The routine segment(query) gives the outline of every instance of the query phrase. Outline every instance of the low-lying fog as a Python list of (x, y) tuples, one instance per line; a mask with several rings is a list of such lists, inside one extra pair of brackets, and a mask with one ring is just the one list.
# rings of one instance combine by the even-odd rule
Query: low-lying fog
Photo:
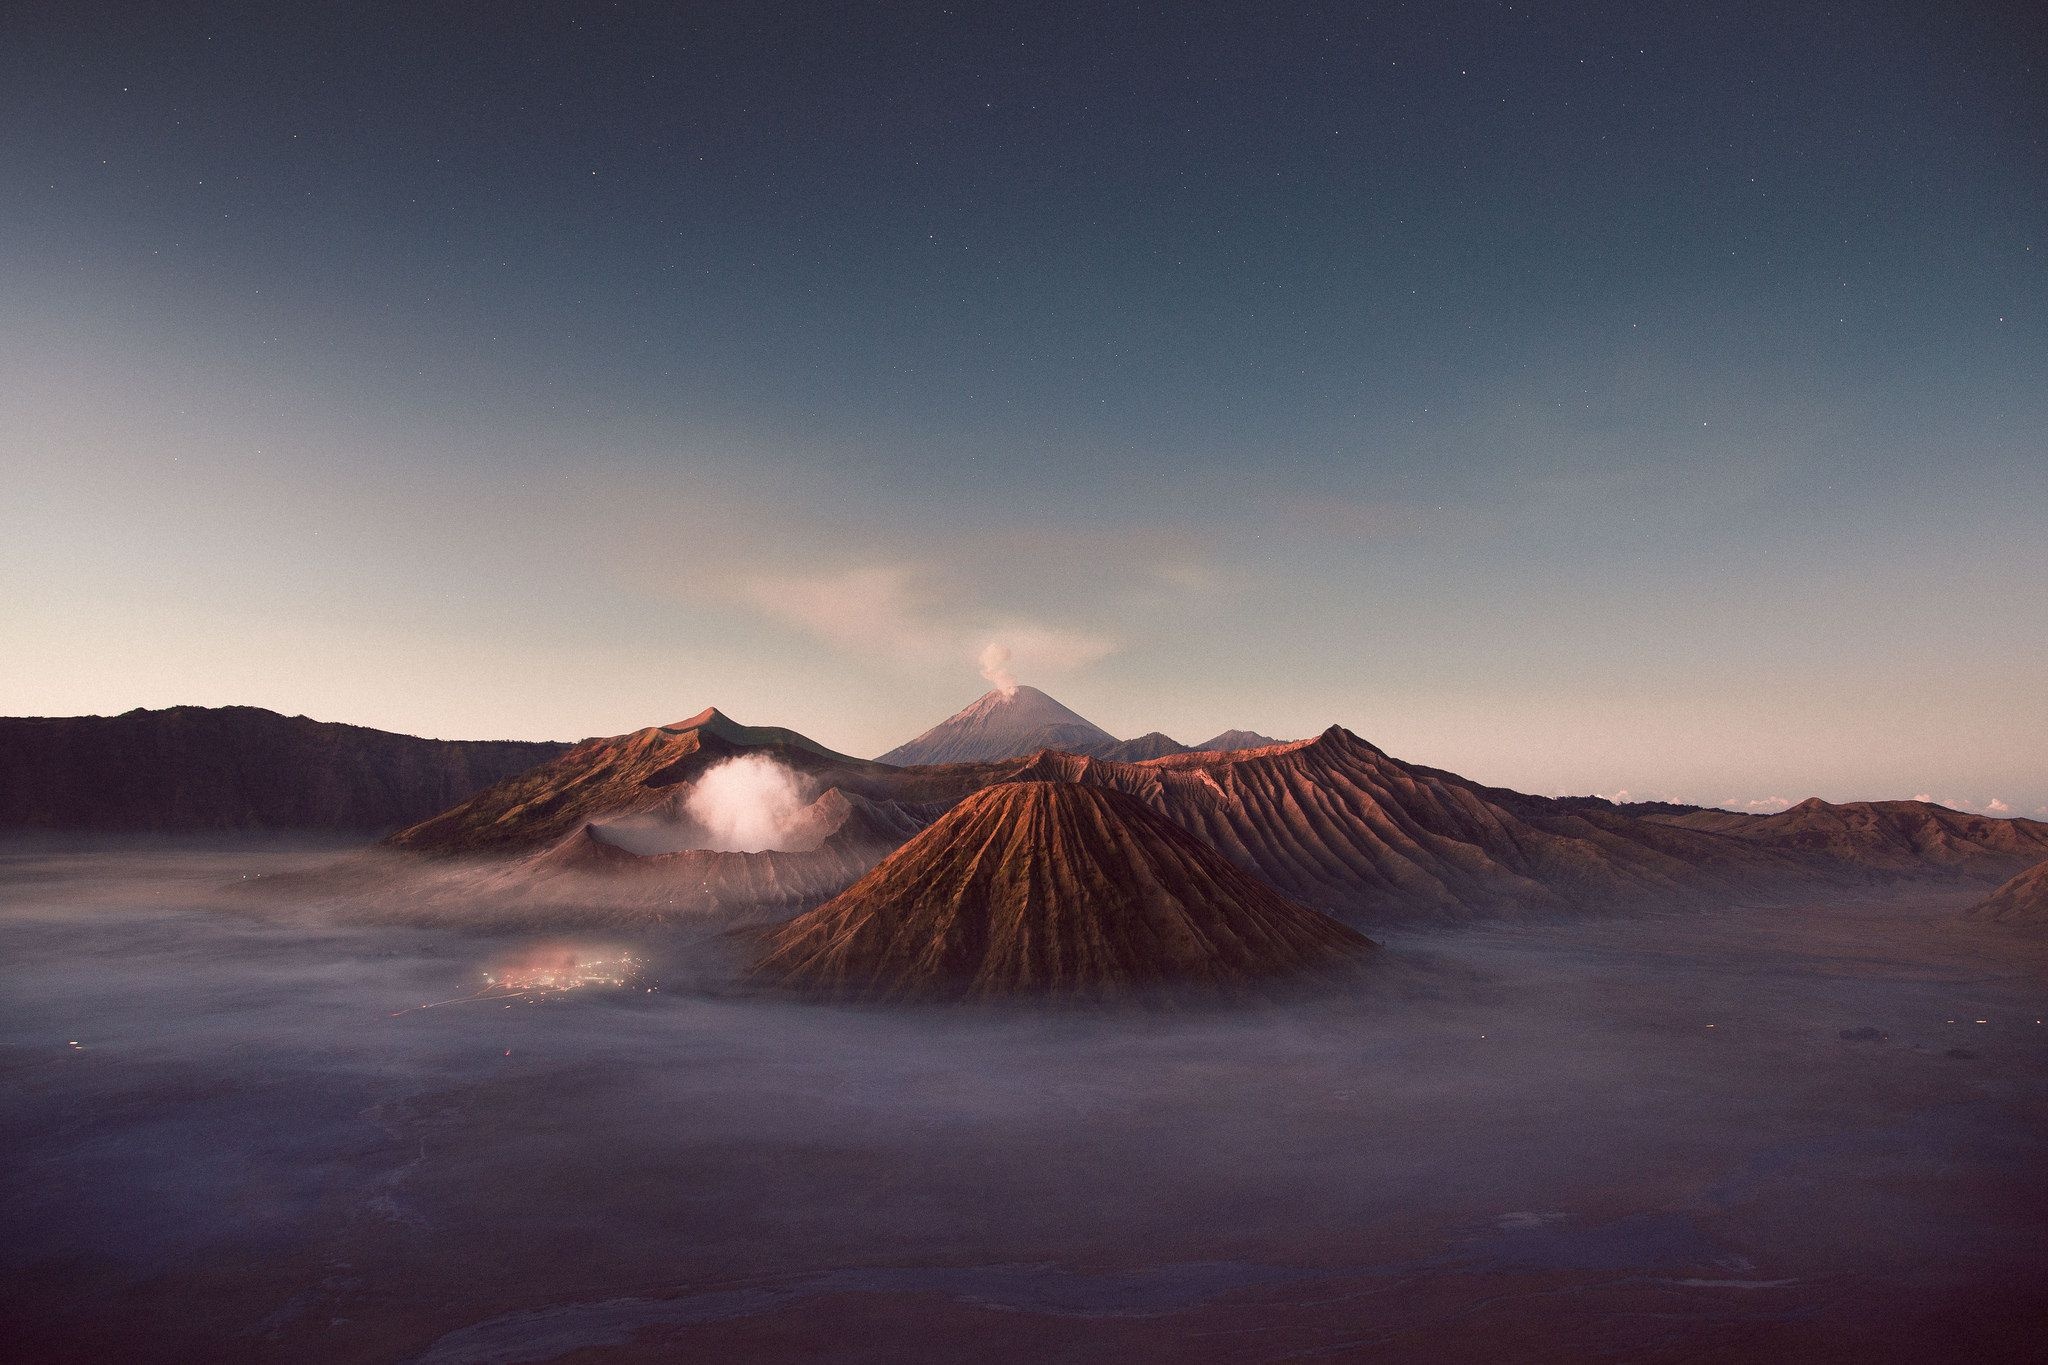
[(1954, 920), (1963, 897), (1393, 936), (1382, 990), (1242, 1013), (1157, 1017), (854, 1011), (723, 995), (724, 944), (688, 934), (520, 937), (333, 923), (222, 887), (315, 858), (305, 850), (157, 850), (0, 855), (4, 1333), (14, 1359), (235, 1361), (848, 1360), (1719, 1359), (1998, 1360), (2032, 1349), (2048, 1296), (2048, 1042), (2041, 940)]

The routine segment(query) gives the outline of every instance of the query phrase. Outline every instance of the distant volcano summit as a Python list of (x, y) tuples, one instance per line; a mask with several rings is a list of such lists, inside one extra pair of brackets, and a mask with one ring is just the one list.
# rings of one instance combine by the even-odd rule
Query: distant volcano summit
[(1118, 747), (1120, 740), (1035, 687), (1019, 686), (1012, 691), (992, 690), (953, 716), (910, 741), (880, 756), (879, 762), (902, 766), (984, 761), (1027, 755), (1048, 748), (1097, 757)]
[(1200, 839), (1121, 791), (1063, 781), (1020, 781), (991, 786), (970, 796), (837, 897), (775, 931), (754, 973), (761, 981), (826, 996), (869, 1000), (980, 999), (1032, 995), (1103, 1001), (1154, 994), (1237, 994), (1278, 978), (1342, 966), (1371, 950), (1371, 942), (1334, 920), (1284, 897)]
[[(1190, 752), (1191, 748), (1158, 731), (1122, 741), (1035, 687), (1019, 686), (1010, 691), (992, 690), (942, 723), (879, 757), (878, 761), (900, 767), (990, 761), (1029, 756), (1045, 748), (1118, 762), (1138, 762)], [(1229, 730), (1192, 749), (1225, 751), (1269, 746), (1280, 742), (1247, 730)]]

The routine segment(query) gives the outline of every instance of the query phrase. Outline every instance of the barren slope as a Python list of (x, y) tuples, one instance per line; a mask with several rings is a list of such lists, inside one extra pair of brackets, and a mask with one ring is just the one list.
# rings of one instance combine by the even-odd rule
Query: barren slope
[(1029, 781), (998, 785), (971, 796), (836, 898), (773, 933), (755, 974), (765, 982), (841, 997), (873, 999), (978, 998), (1030, 994), (1109, 999), (1164, 986), (1229, 992), (1288, 975), (1333, 967), (1365, 952), (1370, 943), (1327, 917), (1290, 902), (1187, 832), (1121, 792), (1063, 782)]
[(1988, 897), (1973, 908), (1972, 913), (1980, 917), (2013, 924), (2048, 924), (2048, 860), (2019, 873), (2001, 885)]
[(1297, 900), (1317, 907), (1381, 920), (1421, 913), (1436, 917), (1529, 909), (1563, 910), (1643, 901), (1733, 895), (1767, 875), (1794, 873), (1797, 867), (1765, 850), (1695, 832), (1650, 828), (1621, 815), (1606, 823), (1568, 813), (1518, 813), (1461, 779), (1401, 763), (1338, 726), (1313, 739), (1264, 749), (1224, 753), (1197, 751), (1132, 765), (1045, 751), (1019, 763), (950, 766), (884, 776), (885, 784), (912, 783), (919, 799), (930, 801), (993, 782), (1040, 778), (1107, 786), (1133, 795)]

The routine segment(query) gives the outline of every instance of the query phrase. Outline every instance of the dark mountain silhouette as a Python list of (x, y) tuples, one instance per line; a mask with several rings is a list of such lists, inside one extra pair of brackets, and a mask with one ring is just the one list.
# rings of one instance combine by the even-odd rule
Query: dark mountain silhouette
[(1972, 913), (1980, 917), (2013, 924), (2048, 924), (2048, 861), (2044, 861), (2017, 874), (1997, 888), (1991, 895), (1974, 907)]
[(993, 690), (938, 725), (881, 756), (877, 761), (898, 766), (913, 766), (994, 760), (1022, 756), (1047, 748), (1083, 754), (1107, 753), (1121, 742), (1037, 688), (1020, 685), (1011, 691)]
[(1000, 784), (972, 795), (830, 902), (773, 932), (754, 973), (761, 982), (842, 998), (893, 1000), (1043, 995), (1108, 1001), (1178, 987), (1235, 994), (1283, 977), (1347, 964), (1370, 949), (1369, 942), (1327, 917), (1290, 902), (1199, 839), (1128, 795), (1105, 788), (1053, 781)]
[(1616, 802), (1600, 796), (1588, 795), (1547, 798), (1560, 808), (1582, 811), (1616, 812), (1638, 817), (1658, 815), (1683, 815), (1711, 808), (1690, 804), (1653, 800)]
[(747, 752), (768, 753), (799, 773), (814, 775), (854, 771), (873, 766), (828, 749), (790, 729), (739, 725), (712, 707), (687, 720), (612, 737), (587, 740), (541, 766), (480, 791), (467, 800), (394, 835), (389, 843), (398, 848), (433, 853), (523, 852), (556, 842), (591, 822), (659, 811), (687, 790), (687, 785), (715, 761)]
[(280, 714), (259, 708), (182, 706), (110, 716), (0, 718), (0, 828), (107, 832), (314, 831), (381, 833), (446, 809), (492, 783), (547, 761), (570, 747), (556, 742), (434, 740)]

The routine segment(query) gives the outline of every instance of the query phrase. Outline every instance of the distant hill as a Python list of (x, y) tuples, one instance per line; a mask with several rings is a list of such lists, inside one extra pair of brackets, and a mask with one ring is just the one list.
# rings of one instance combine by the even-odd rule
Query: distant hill
[(1878, 874), (1919, 875), (1935, 869), (1988, 879), (2005, 877), (2048, 856), (2048, 823), (1976, 815), (1921, 801), (1882, 801), (1833, 804), (1811, 797), (1781, 813), (1758, 815), (1708, 809), (1649, 818), (1674, 826), (1724, 835), (1812, 860), (1824, 860)]
[(1118, 739), (1033, 686), (1018, 686), (1013, 691), (993, 690), (938, 725), (879, 757), (878, 761), (899, 767), (984, 761), (1024, 756), (1046, 748), (1099, 757), (1120, 746)]
[(1188, 748), (1161, 732), (1154, 731), (1135, 738), (1118, 742), (1094, 756), (1122, 762), (1140, 762), (1160, 757), (1188, 752)]
[(1709, 809), (1698, 805), (1661, 801), (1615, 802), (1603, 797), (1590, 795), (1546, 798), (1559, 808), (1584, 811), (1593, 810), (1618, 812), (1638, 817), (1684, 815)]
[(1241, 729), (1229, 729), (1205, 741), (1188, 747), (1193, 751), (1218, 751), (1227, 752), (1274, 746), (1286, 742), (1252, 731)]
[(110, 716), (0, 718), (0, 828), (15, 830), (170, 833), (274, 830), (379, 833), (410, 824), (464, 799), (492, 783), (551, 759), (570, 746), (556, 742), (435, 740), (275, 713), (261, 708), (183, 706)]
[(1057, 781), (1028, 781), (995, 785), (970, 796), (833, 900), (773, 932), (754, 976), (773, 984), (836, 997), (887, 1000), (1045, 995), (1107, 1002), (1158, 990), (1238, 993), (1277, 978), (1343, 965), (1371, 951), (1371, 943), (1334, 920), (1286, 899), (1211, 846), (1131, 796), (1107, 788)]

